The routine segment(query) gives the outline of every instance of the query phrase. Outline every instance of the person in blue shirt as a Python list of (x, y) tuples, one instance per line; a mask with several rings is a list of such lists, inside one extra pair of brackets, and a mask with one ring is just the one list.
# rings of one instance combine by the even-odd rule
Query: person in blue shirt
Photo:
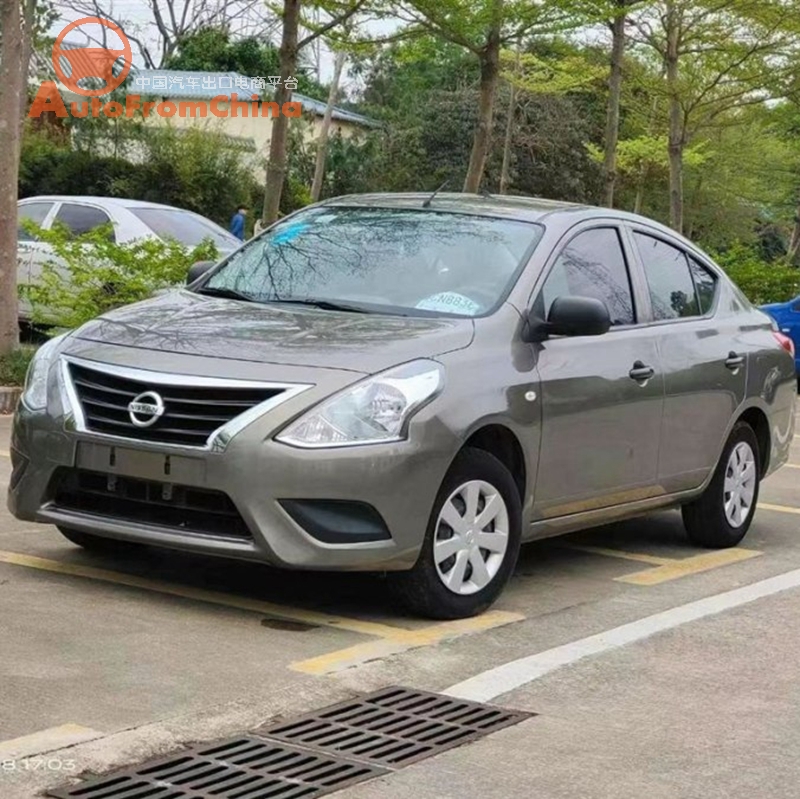
[(231, 234), (243, 241), (245, 240), (245, 225), (247, 213), (247, 208), (243, 206), (239, 206), (236, 213), (231, 220), (229, 229)]

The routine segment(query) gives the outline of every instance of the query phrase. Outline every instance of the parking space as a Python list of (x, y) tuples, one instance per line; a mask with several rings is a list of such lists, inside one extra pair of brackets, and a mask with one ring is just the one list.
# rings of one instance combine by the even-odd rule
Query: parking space
[[(709, 553), (687, 546), (679, 513), (667, 512), (525, 547), (511, 585), (494, 610), (474, 620), (437, 624), (403, 615), (380, 578), (355, 574), (287, 574), (254, 565), (174, 553), (146, 551), (135, 557), (100, 557), (71, 546), (53, 528), (19, 523), (0, 509), (0, 615), (3, 620), (3, 644), (0, 648), (0, 751), (47, 751), (87, 739), (73, 750), (93, 753), (87, 762), (98, 768), (157, 753), (183, 743), (245, 729), (292, 708), (306, 709), (363, 690), (399, 683), (437, 691), (493, 666), (685, 603), (800, 568), (800, 437), (795, 437), (791, 463), (763, 485), (759, 515), (742, 549)], [(2, 796), (29, 796), (33, 786), (58, 783), (57, 776), (4, 773)], [(97, 741), (121, 740), (126, 735), (126, 747), (102, 750)], [(0, 421), (0, 450), (7, 451), (8, 420)], [(7, 484), (11, 464), (0, 456), (0, 483)], [(526, 709), (540, 710), (541, 691), (524, 702)], [(155, 733), (167, 724), (171, 734)]]

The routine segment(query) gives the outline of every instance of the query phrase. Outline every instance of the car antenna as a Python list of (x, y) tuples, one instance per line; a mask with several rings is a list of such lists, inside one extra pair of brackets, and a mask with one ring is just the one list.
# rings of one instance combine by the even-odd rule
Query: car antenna
[(436, 196), (450, 184), (450, 179), (448, 178), (445, 182), (434, 191), (423, 203), (422, 208), (429, 208)]

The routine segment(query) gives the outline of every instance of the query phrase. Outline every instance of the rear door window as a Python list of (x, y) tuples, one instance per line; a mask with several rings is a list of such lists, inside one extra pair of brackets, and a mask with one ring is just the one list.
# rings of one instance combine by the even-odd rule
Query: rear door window
[(713, 308), (716, 297), (718, 285), (718, 278), (705, 267), (696, 260), (690, 256), (689, 261), (690, 268), (694, 282), (700, 313), (702, 315), (709, 313)]
[(648, 284), (654, 320), (671, 320), (698, 316), (702, 315), (695, 288), (695, 284), (686, 254), (680, 249), (652, 236), (637, 232), (633, 234), (641, 256)]
[[(111, 224), (111, 220), (107, 213), (100, 209), (95, 207), (73, 203), (63, 203), (57, 214), (55, 223), (65, 225), (73, 236), (80, 236), (102, 226)], [(111, 239), (115, 241), (113, 227), (110, 234)]]
[(206, 240), (210, 240), (218, 247), (229, 250), (233, 247), (237, 247), (242, 244), (221, 228), (209, 220), (185, 211), (145, 207), (131, 207), (129, 210), (158, 236), (163, 239), (172, 239), (188, 247), (196, 247)]
[(53, 202), (37, 202), (33, 203), (28, 203), (18, 206), (18, 240), (29, 242), (37, 240), (35, 236), (24, 229), (22, 222), (28, 221), (37, 225), (41, 226), (53, 206)]
[(553, 302), (557, 297), (578, 296), (595, 298), (605, 302), (614, 326), (632, 325), (636, 322), (633, 296), (627, 262), (617, 229), (608, 227), (587, 230), (577, 235), (565, 246), (548, 276), (537, 303), (537, 312), (543, 319), (547, 318)]

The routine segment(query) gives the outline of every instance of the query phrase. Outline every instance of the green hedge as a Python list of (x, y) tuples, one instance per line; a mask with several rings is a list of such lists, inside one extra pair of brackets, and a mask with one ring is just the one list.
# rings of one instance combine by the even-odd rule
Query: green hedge
[(715, 260), (751, 301), (755, 305), (786, 302), (800, 295), (800, 269), (789, 265), (782, 261), (766, 262), (751, 248), (741, 244), (733, 246), (724, 252), (714, 254)]
[(23, 386), (29, 365), (37, 348), (34, 346), (23, 346), (6, 355), (0, 356), (0, 386), (9, 387)]

